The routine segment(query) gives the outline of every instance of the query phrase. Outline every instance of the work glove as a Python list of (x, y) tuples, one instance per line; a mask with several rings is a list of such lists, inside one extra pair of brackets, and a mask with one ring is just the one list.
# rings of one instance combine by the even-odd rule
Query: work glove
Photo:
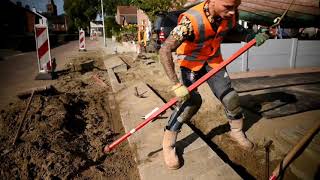
[(171, 90), (175, 93), (175, 95), (178, 99), (179, 102), (183, 102), (187, 100), (188, 98), (189, 100), (190, 95), (188, 90), (186, 86), (180, 83), (178, 84), (174, 86), (173, 86)]
[(269, 39), (269, 35), (264, 32), (262, 32), (255, 35), (256, 45), (257, 46), (258, 46), (262, 45), (265, 41)]

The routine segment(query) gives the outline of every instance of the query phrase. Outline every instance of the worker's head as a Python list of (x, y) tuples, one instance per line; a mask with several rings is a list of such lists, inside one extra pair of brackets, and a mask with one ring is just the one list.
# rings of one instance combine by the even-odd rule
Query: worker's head
[(215, 16), (219, 16), (224, 19), (229, 19), (233, 17), (236, 14), (238, 6), (240, 5), (241, 1), (242, 0), (208, 0), (209, 2), (209, 8), (210, 14), (214, 15)]

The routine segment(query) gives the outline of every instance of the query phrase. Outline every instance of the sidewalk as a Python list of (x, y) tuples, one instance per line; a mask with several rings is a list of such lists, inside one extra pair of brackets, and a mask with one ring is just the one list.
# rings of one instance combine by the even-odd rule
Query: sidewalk
[[(163, 129), (166, 123), (167, 119), (170, 115), (171, 111), (167, 110), (163, 117), (145, 126), (139, 131), (132, 135), (128, 140), (132, 149), (136, 152), (136, 163), (137, 161), (141, 180), (147, 180), (151, 179), (156, 180), (170, 179), (179, 180), (208, 180), (223, 180), (241, 179), (241, 177), (212, 150), (203, 140), (186, 125), (182, 129), (178, 136), (177, 147), (178, 156), (183, 157), (184, 165), (178, 170), (168, 170), (164, 164), (162, 148)], [(122, 122), (126, 133), (143, 121), (140, 117), (146, 115), (154, 108), (163, 106), (164, 104), (158, 96), (147, 86), (141, 82), (133, 86), (127, 88), (119, 93), (117, 97), (117, 102), (119, 102), (119, 106)], [(147, 98), (139, 98), (134, 95), (134, 87), (137, 87), (139, 92), (145, 92), (144, 95)]]
[(103, 39), (99, 40), (101, 47), (103, 47), (104, 51), (107, 54), (113, 54), (120, 53), (118, 54), (132, 52), (136, 52), (136, 44), (135, 44), (132, 42), (127, 42), (121, 43), (114, 41), (111, 40), (111, 38), (106, 38), (106, 45), (104, 48), (103, 45)]

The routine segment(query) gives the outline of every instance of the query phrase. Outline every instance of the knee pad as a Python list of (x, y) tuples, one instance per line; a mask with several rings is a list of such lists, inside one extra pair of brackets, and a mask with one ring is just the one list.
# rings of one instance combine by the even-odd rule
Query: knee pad
[(190, 101), (185, 104), (185, 106), (181, 107), (184, 109), (182, 113), (181, 111), (180, 117), (182, 118), (182, 122), (184, 122), (188, 121), (192, 118), (194, 114), (196, 114), (200, 107), (201, 107), (202, 101), (201, 96), (197, 93), (193, 94), (191, 94)]
[(169, 119), (168, 123), (166, 127), (167, 130), (174, 131), (179, 131), (181, 128), (183, 124), (183, 122), (182, 118), (178, 115), (178, 111), (180, 110), (176, 109), (175, 109), (173, 113), (171, 115)]
[(237, 92), (233, 90), (224, 95), (221, 99), (222, 104), (224, 105), (226, 114), (229, 119), (238, 119), (242, 118), (242, 110), (240, 106), (240, 100)]
[(189, 121), (192, 117), (199, 109), (202, 103), (202, 101), (201, 96), (197, 93), (192, 93), (190, 99), (188, 100), (179, 107), (174, 110), (169, 119), (168, 124), (166, 127), (167, 129), (172, 131), (176, 131), (180, 130), (184, 122)]

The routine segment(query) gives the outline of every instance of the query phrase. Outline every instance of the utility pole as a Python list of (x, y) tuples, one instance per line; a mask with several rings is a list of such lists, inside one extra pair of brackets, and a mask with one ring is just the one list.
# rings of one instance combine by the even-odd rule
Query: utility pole
[(106, 46), (106, 42), (105, 31), (104, 16), (103, 4), (103, 0), (101, 0), (101, 5), (102, 17), (103, 31), (103, 38), (104, 46)]

